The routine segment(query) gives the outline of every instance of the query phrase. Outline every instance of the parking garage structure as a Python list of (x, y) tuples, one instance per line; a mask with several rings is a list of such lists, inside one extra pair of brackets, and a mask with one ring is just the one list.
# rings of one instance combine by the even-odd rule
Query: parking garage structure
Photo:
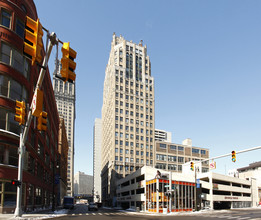
[(253, 178), (249, 180), (229, 176), (210, 172), (206, 173), (202, 173), (198, 175), (202, 189), (202, 192), (201, 196), (203, 208), (218, 209), (243, 208), (252, 207), (256, 207), (258, 202), (258, 191), (256, 179)]

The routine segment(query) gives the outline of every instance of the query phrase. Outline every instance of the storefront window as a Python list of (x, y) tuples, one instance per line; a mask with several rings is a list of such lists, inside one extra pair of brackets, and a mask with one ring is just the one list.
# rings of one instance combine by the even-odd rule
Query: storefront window
[(16, 194), (6, 194), (5, 192), (4, 197), (4, 206), (15, 206), (16, 204)]
[[(172, 181), (171, 188), (171, 193), (170, 191), (169, 180), (165, 179), (155, 179), (146, 182), (146, 209), (150, 212), (157, 212), (157, 206), (156, 202), (159, 201), (159, 212), (162, 213), (164, 208), (170, 211), (170, 206), (172, 212), (179, 211), (192, 211), (194, 203), (194, 187), (195, 187), (193, 183), (174, 181)], [(158, 183), (158, 189), (155, 188)], [(157, 196), (157, 191), (158, 193), (158, 199)]]

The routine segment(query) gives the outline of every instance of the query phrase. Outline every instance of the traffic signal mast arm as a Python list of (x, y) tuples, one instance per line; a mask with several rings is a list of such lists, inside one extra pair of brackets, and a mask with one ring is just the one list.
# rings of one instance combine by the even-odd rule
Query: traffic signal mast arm
[[(199, 161), (194, 162), (197, 164), (198, 163), (200, 163), (216, 159), (225, 157), (233, 155), (231, 154), (233, 153), (230, 153), (226, 154), (219, 156), (206, 159)], [(236, 154), (242, 153), (255, 150), (261, 149), (261, 146), (256, 146), (258, 147), (255, 147), (239, 151), (236, 151)]]
[[(37, 89), (40, 89), (43, 81), (46, 70), (48, 63), (49, 58), (52, 50), (53, 45), (57, 44), (58, 42), (57, 38), (56, 40), (56, 35), (55, 33), (51, 33), (49, 37), (50, 40), (48, 46), (45, 57), (42, 64), (43, 68), (42, 67), (38, 78), (38, 80), (35, 89), (34, 95), (36, 95), (37, 91)], [(26, 124), (24, 131), (22, 141), (23, 139), (23, 146), (24, 144), (24, 143), (27, 138), (28, 133), (32, 118), (32, 111), (33, 103), (31, 103), (30, 110), (29, 110), (27, 119)]]

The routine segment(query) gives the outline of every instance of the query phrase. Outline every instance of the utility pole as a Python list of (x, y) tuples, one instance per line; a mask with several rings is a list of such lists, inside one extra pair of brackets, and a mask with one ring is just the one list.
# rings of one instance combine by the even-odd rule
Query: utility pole
[[(18, 177), (18, 181), (22, 183), (21, 184), (17, 189), (17, 199), (15, 212), (14, 216), (17, 217), (21, 217), (22, 215), (21, 203), (22, 199), (22, 188), (23, 172), (24, 152), (25, 142), (27, 139), (28, 134), (31, 123), (32, 117), (33, 100), (32, 100), (27, 119), (24, 131), (20, 134), (19, 155)], [(52, 49), (53, 45), (57, 44), (58, 42), (56, 38), (56, 34), (51, 32), (50, 36), (47, 36), (49, 39), (48, 47), (46, 53), (39, 76), (36, 86), (33, 98), (35, 96), (36, 96), (37, 89), (40, 89), (42, 84), (47, 67), (48, 62)]]

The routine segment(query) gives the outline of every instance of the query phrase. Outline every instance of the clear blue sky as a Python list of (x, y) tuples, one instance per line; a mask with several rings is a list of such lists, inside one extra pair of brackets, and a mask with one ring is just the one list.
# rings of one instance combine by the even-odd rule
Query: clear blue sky
[[(70, 41), (71, 47), (77, 51), (76, 85), (77, 83), (75, 157), (75, 172), (80, 171), (93, 175), (93, 127), (95, 118), (101, 117), (101, 113), (105, 70), (108, 60), (113, 32), (137, 43), (141, 40), (147, 45), (152, 67), (152, 74), (155, 79), (155, 122), (156, 128), (172, 132), (172, 142), (180, 144), (186, 138), (191, 138), (193, 146), (209, 148), (212, 157), (261, 145), (261, 12), (261, 1), (255, 0), (170, 0), (135, 0), (131, 1), (109, 0), (35, 0), (39, 18), (44, 27), (57, 34), (58, 38), (65, 42)], [(246, 166), (250, 163), (261, 160), (261, 149), (251, 152), (237, 155), (237, 163), (232, 163), (230, 157), (217, 160), (217, 172), (222, 173), (234, 168)], [(49, 60), (50, 73), (54, 71), (54, 57)]]

